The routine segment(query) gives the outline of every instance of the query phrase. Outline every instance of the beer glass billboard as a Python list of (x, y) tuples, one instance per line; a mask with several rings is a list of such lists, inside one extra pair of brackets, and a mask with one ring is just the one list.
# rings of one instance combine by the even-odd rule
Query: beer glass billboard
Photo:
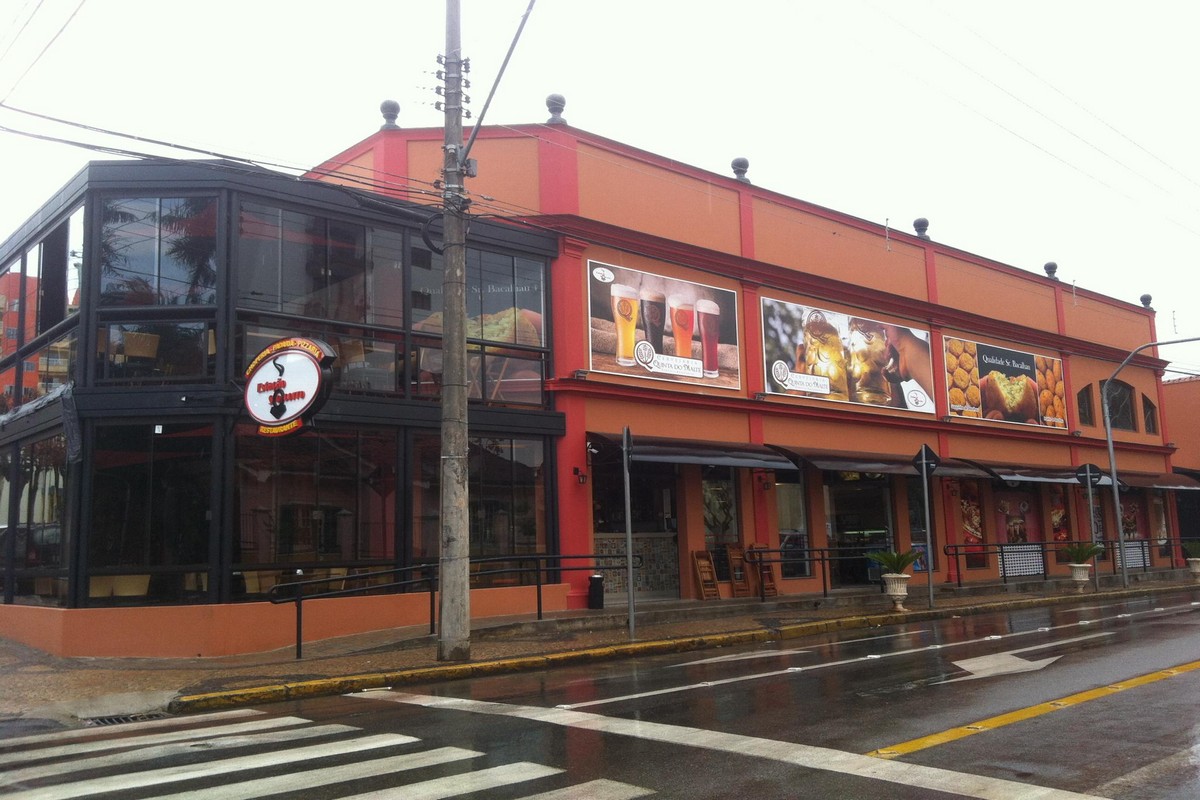
[(761, 301), (763, 327), (766, 388), (769, 393), (896, 408), (934, 414), (930, 331), (764, 297)]
[(741, 388), (737, 317), (737, 295), (734, 291), (589, 260), (590, 369), (596, 371), (736, 389)]

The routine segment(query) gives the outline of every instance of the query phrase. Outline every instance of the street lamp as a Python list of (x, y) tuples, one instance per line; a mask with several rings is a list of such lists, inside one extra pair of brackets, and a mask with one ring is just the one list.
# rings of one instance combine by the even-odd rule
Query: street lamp
[(1102, 405), (1114, 509), (1119, 551), (1122, 585), (1127, 589), (1129, 584), (1119, 490), (1112, 430), (1109, 397), (1109, 388), (1119, 374), (1137, 353), (1148, 348), (1200, 341), (1200, 336), (1182, 339), (1148, 343), (1140, 346), (1131, 351), (1102, 386), (1101, 391)]

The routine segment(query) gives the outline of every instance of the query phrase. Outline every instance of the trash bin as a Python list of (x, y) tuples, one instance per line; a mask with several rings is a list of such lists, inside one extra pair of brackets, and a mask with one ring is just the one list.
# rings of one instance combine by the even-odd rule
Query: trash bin
[(589, 577), (588, 598), (588, 608), (595, 610), (604, 609), (604, 578), (602, 574), (594, 574)]

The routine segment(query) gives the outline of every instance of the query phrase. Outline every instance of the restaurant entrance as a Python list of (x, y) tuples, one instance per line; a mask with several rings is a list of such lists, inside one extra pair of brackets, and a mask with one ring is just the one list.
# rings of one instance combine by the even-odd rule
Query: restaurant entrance
[(877, 570), (866, 556), (869, 551), (891, 549), (893, 529), (890, 490), (885, 477), (869, 473), (835, 473), (825, 472), (825, 494), (827, 518), (829, 522), (829, 547), (833, 550), (830, 567), (832, 587), (858, 586), (869, 584), (877, 580)]

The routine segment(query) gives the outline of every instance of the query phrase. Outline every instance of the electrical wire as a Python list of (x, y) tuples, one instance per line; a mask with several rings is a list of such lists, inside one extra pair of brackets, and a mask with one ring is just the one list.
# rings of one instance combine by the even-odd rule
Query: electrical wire
[(86, 0), (79, 0), (76, 7), (51, 38), (42, 48), (37, 55), (21, 74), (0, 101), (6, 101), (19, 86), (30, 72), (40, 61), (70, 24), (85, 4)]

